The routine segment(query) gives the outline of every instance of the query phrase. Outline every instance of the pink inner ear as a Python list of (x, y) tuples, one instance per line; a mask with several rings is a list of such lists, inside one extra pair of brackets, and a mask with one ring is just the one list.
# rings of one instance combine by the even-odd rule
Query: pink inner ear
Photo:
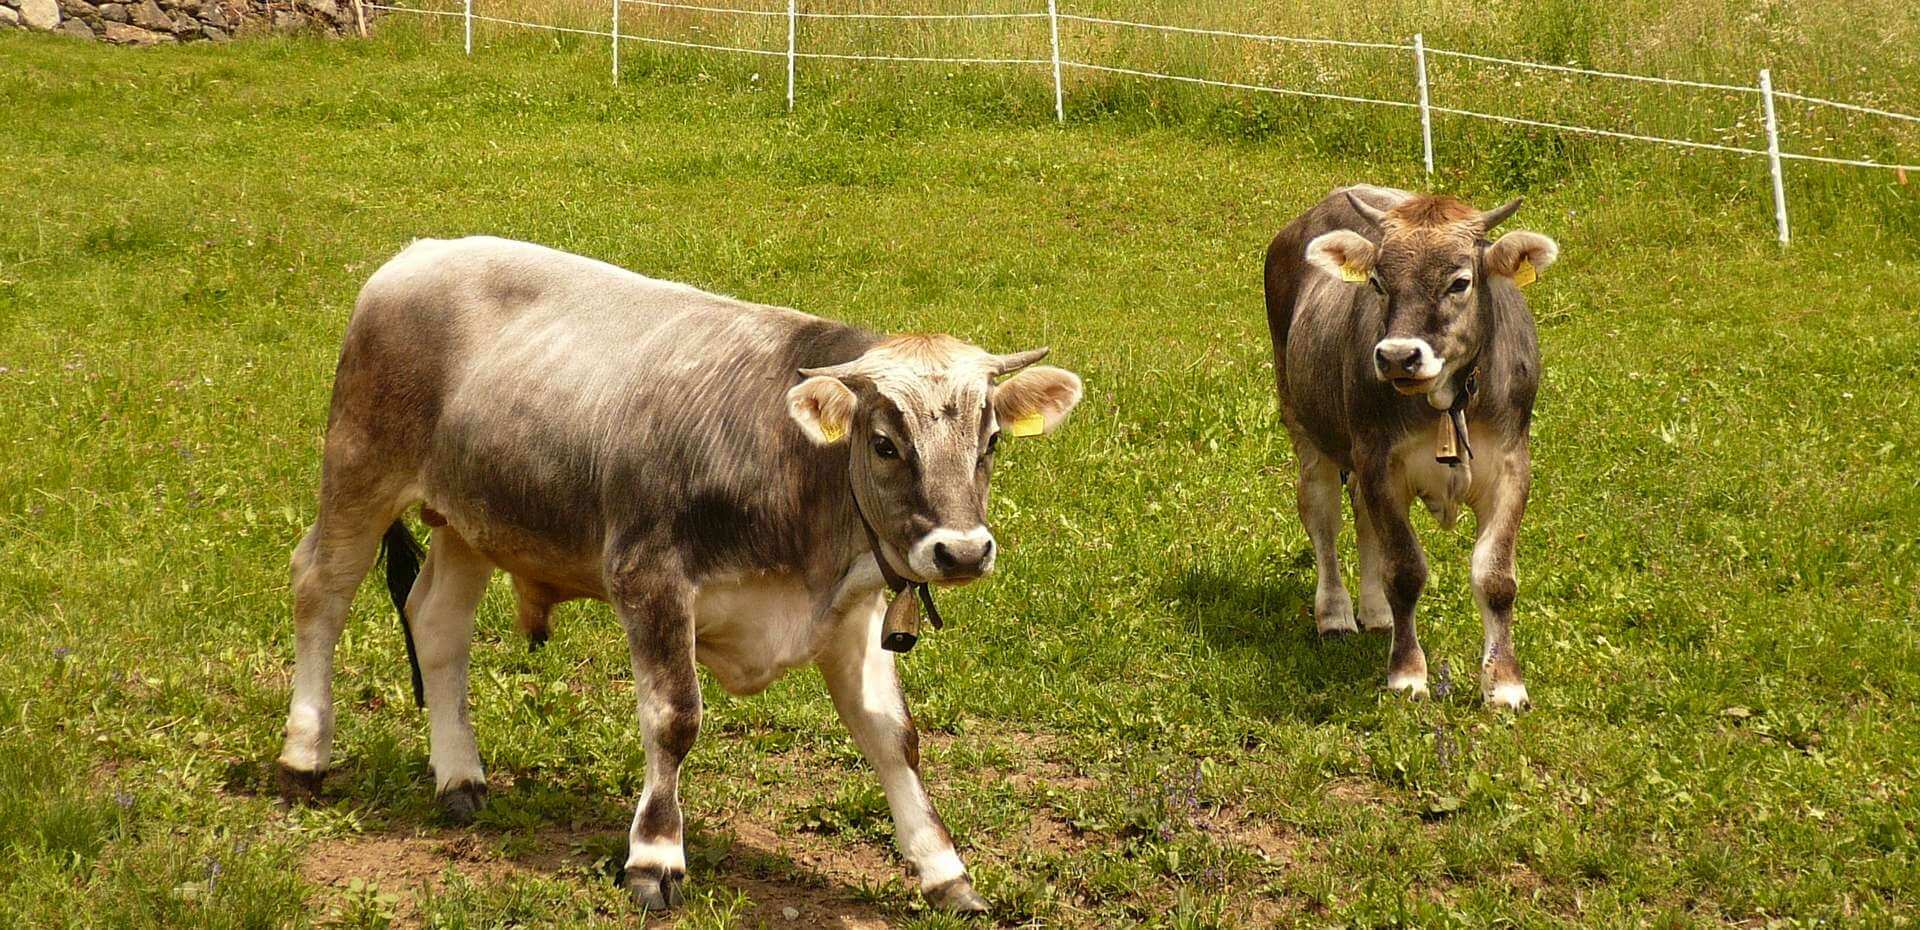
[(1364, 238), (1350, 232), (1346, 235), (1334, 233), (1325, 234), (1324, 241), (1317, 239), (1311, 248), (1309, 258), (1336, 274), (1346, 267), (1360, 260), (1372, 244), (1365, 242)]
[(1004, 427), (1030, 416), (1041, 416), (1056, 425), (1077, 402), (1082, 390), (1078, 377), (1062, 369), (1041, 366), (1029, 369), (997, 386), (994, 397), (996, 413)]
[(1491, 270), (1496, 274), (1510, 277), (1518, 271), (1522, 261), (1530, 262), (1537, 274), (1552, 263), (1557, 256), (1557, 244), (1543, 235), (1525, 231), (1516, 231), (1501, 238), (1489, 252), (1492, 263)]

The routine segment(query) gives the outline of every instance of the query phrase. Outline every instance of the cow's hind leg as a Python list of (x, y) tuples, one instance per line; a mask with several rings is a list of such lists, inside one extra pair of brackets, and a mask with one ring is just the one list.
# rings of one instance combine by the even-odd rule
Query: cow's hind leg
[[(869, 762), (875, 767), (891, 809), (899, 850), (918, 872), (924, 898), (937, 907), (959, 912), (983, 912), (988, 906), (975, 890), (946, 828), (929, 800), (920, 776), (917, 733), (896, 674), (894, 654), (881, 648), (882, 602), (877, 597), (869, 604), (856, 605), (842, 621), (835, 640), (818, 663), (840, 716)], [(912, 597), (911, 590), (897, 596)]]
[(296, 663), (285, 740), (278, 761), (283, 793), (291, 797), (316, 795), (330, 764), (335, 718), (332, 696), (333, 656), (358, 586), (376, 559), (382, 533), (393, 516), (390, 508), (326, 508), (323, 497), (322, 513), (296, 547), (291, 560)]
[(1490, 488), (1487, 499), (1475, 505), (1477, 537), (1471, 563), (1473, 596), (1483, 620), (1484, 642), (1481, 682), (1483, 700), (1491, 706), (1518, 709), (1528, 705), (1528, 694), (1512, 644), (1513, 609), (1517, 591), (1515, 564), (1516, 539), (1530, 488), (1530, 465), (1527, 451), (1524, 447), (1509, 457), (1506, 471)]
[(1316, 629), (1323, 636), (1343, 635), (1357, 631), (1352, 603), (1343, 581), (1338, 560), (1337, 547), (1341, 523), (1341, 468), (1303, 441), (1294, 443), (1300, 464), (1297, 491), (1297, 504), (1300, 517), (1312, 544), (1316, 571), (1315, 614)]
[(1381, 551), (1381, 542), (1362, 500), (1358, 481), (1349, 484), (1349, 494), (1355, 519), (1358, 562), (1357, 577), (1359, 592), (1356, 620), (1360, 629), (1368, 631), (1387, 631), (1393, 629), (1393, 617), (1386, 593), (1385, 561)]
[(425, 570), (406, 605), (422, 675), (430, 727), (430, 763), (435, 776), (436, 794), (449, 817), (462, 822), (470, 820), (485, 800), (486, 782), (472, 727), (468, 703), (470, 651), (475, 614), (493, 572), (492, 564), (449, 527), (434, 529)]
[(558, 592), (551, 586), (516, 575), (512, 579), (516, 597), (516, 626), (527, 637), (530, 651), (540, 650), (550, 638), (550, 623), (552, 608), (563, 600)]
[(680, 903), (686, 872), (682, 816), (677, 792), (679, 771), (698, 734), (703, 709), (696, 669), (690, 586), (678, 575), (617, 578), (611, 586), (615, 608), (627, 632), (638, 697), (638, 713), (646, 754), (645, 784), (630, 831), (624, 881), (639, 908), (662, 910)]
[(1390, 655), (1387, 688), (1417, 699), (1428, 696), (1427, 667), (1417, 634), (1414, 614), (1428, 575), (1425, 557), (1408, 515), (1409, 499), (1394, 490), (1396, 483), (1388, 480), (1388, 456), (1384, 453), (1359, 460), (1354, 478), (1360, 482), (1359, 500), (1369, 520), (1382, 557), (1387, 601), (1393, 619), (1393, 640)]

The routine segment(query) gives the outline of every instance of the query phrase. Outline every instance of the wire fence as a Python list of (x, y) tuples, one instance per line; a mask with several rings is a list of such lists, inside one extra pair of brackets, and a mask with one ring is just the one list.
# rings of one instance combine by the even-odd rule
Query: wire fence
[[(1420, 34), (1407, 43), (1357, 41), (1234, 31), (1083, 15), (1060, 10), (1058, 0), (1046, 0), (1046, 10), (951, 13), (830, 12), (801, 10), (798, 0), (786, 0), (785, 9), (761, 9), (668, 0), (608, 0), (611, 17), (609, 30), (570, 27), (475, 13), (472, 0), (463, 0), (460, 12), (366, 1), (365, 8), (380, 11), (462, 19), (465, 53), (472, 55), (475, 22), (608, 38), (614, 83), (620, 80), (620, 47), (625, 42), (785, 59), (787, 109), (795, 107), (799, 60), (820, 60), (1050, 67), (1056, 121), (1066, 121), (1065, 72), (1083, 71), (1268, 94), (1419, 110), (1424, 168), (1429, 177), (1434, 171), (1433, 114), (1545, 129), (1557, 132), (1767, 158), (1778, 238), (1783, 247), (1791, 241), (1782, 163), (1797, 161), (1898, 172), (1904, 184), (1906, 172), (1920, 172), (1920, 156), (1911, 163), (1783, 150), (1775, 100), (1789, 100), (1813, 108), (1828, 108), (1876, 118), (1920, 124), (1920, 115), (1776, 90), (1769, 69), (1761, 69), (1753, 86), (1699, 81), (1504, 58), (1427, 46)], [(1429, 81), (1429, 56), (1527, 70), (1745, 95), (1759, 98), (1766, 148), (1678, 138), (1467, 109), (1433, 102)], [(1384, 51), (1411, 55), (1406, 68), (1411, 99), (1385, 99), (1149, 70), (1075, 59), (1061, 44), (1061, 22), (1141, 32), (1261, 43)], [(803, 50), (799, 43), (801, 20), (935, 23), (1045, 20), (1049, 28), (1048, 57), (984, 57), (853, 53)], [(621, 10), (627, 7), (786, 22), (784, 48), (767, 48), (685, 40), (622, 31)]]

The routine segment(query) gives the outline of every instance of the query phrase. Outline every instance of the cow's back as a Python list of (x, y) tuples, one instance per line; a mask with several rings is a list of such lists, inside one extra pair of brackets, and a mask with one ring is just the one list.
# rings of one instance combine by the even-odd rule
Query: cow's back
[[(786, 309), (750, 304), (532, 244), (477, 237), (415, 243), (376, 272), (363, 290), (343, 351), (334, 415), (368, 423), (382, 451), (417, 464), (423, 496), (483, 549), (510, 563), (516, 548), (547, 562), (598, 556), (610, 533), (648, 531), (684, 537), (770, 513), (797, 497), (822, 457), (790, 423), (783, 398), (800, 369), (856, 358), (874, 339), (860, 330)], [(729, 561), (732, 536), (687, 557)]]

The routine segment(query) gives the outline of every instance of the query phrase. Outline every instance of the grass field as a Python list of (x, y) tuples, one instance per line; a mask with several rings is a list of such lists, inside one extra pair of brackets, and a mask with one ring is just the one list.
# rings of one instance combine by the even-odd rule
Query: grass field
[[(822, 67), (798, 113), (784, 116), (781, 87), (723, 60), (632, 51), (628, 81), (610, 89), (601, 45), (490, 32), (470, 63), (443, 32), (395, 22), (370, 42), (277, 40), (136, 52), (6, 33), (0, 40), (0, 781), (0, 927), (551, 927), (634, 922), (611, 878), (643, 768), (624, 642), (604, 607), (563, 608), (549, 649), (529, 655), (499, 584), (480, 615), (473, 711), (494, 794), (477, 827), (440, 823), (396, 623), (373, 584), (363, 590), (339, 654), (340, 735), (325, 803), (287, 810), (269, 792), (292, 670), (286, 558), (311, 514), (331, 366), (358, 283), (411, 238), (484, 232), (543, 242), (647, 272), (888, 330), (945, 330), (1003, 351), (1045, 344), (1090, 387), (1073, 423), (1002, 456), (993, 517), (1007, 552), (994, 579), (944, 597), (949, 626), (902, 660), (935, 798), (1001, 924), (1042, 927), (1913, 925), (1920, 910), (1920, 633), (1920, 191), (1885, 174), (1795, 167), (1796, 244), (1779, 252), (1760, 163), (1450, 125), (1441, 186), (1486, 205), (1527, 193), (1517, 222), (1557, 238), (1563, 258), (1530, 292), (1547, 356), (1515, 635), (1536, 706), (1518, 717), (1480, 708), (1473, 683), (1480, 632), (1467, 589), (1466, 539), (1418, 518), (1434, 568), (1422, 614), (1427, 656), (1452, 692), (1416, 705), (1382, 695), (1385, 638), (1315, 639), (1311, 574), (1272, 393), (1258, 261), (1271, 232), (1330, 187), (1357, 180), (1418, 186), (1417, 140), (1397, 116), (1109, 82), (1076, 82), (1069, 127), (1054, 127), (1040, 78)], [(704, 731), (683, 779), (695, 900), (671, 919), (686, 927), (958, 926), (922, 909), (892, 844), (882, 795), (809, 670), (750, 700), (708, 689)], [(1592, 47), (1619, 56), (1645, 21), (1647, 69), (1706, 65), (1680, 55), (1686, 25), (1769, 17), (1788, 42), (1723, 27), (1708, 48), (1732, 74), (1771, 53), (1831, 64), (1805, 92), (1913, 106), (1915, 26), (1910, 4), (1738, 5), (1664, 19), (1631, 3), (1585, 9)], [(1422, 13), (1496, 47), (1540, 34), (1504, 5), (1482, 26), (1442, 3)], [(1392, 4), (1330, 34), (1411, 31), (1417, 8)]]

